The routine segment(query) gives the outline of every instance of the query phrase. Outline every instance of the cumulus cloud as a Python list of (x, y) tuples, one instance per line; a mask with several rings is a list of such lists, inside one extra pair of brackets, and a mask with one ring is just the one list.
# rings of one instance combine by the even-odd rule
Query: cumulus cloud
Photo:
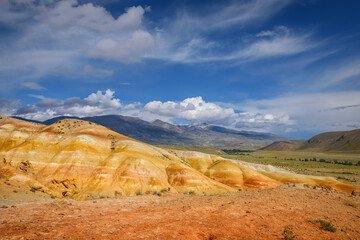
[(140, 57), (147, 53), (151, 51), (154, 46), (154, 40), (152, 35), (145, 31), (139, 30), (134, 32), (131, 37), (123, 40), (118, 41), (111, 38), (102, 39), (88, 52), (88, 56), (93, 58), (97, 58), (111, 60), (116, 60), (129, 63), (134, 62), (140, 62)]
[(200, 97), (196, 97), (192, 98), (188, 98), (178, 103), (170, 101), (163, 103), (159, 101), (153, 101), (148, 103), (144, 106), (144, 110), (156, 114), (175, 118), (179, 118), (187, 120), (191, 122), (198, 123), (205, 122), (214, 123), (218, 123), (222, 121), (228, 121), (229, 119), (233, 119), (236, 114), (234, 113), (233, 109), (225, 109), (213, 103), (206, 102)]
[[(133, 109), (142, 104), (139, 103), (134, 103), (126, 105), (122, 104), (119, 99), (114, 96), (115, 92), (109, 89), (104, 92), (100, 91), (91, 94), (87, 97), (83, 99), (76, 97), (69, 98), (64, 100), (60, 100), (44, 98), (39, 102), (34, 105), (27, 105), (15, 110), (17, 102), (6, 108), (0, 107), (1, 113), (9, 115), (12, 114), (30, 119), (39, 120), (44, 120), (58, 116), (76, 116), (80, 117), (113, 114), (119, 114), (123, 110), (128, 110)], [(4, 99), (4, 107), (6, 103)]]
[(26, 87), (33, 90), (46, 90), (46, 88), (42, 86), (35, 82), (25, 82), (21, 84), (23, 85), (22, 86)]
[(290, 119), (290, 116), (286, 114), (273, 114), (260, 111), (254, 112), (249, 112), (235, 113), (234, 108), (222, 107), (217, 104), (209, 102), (205, 102), (201, 97), (196, 97), (192, 98), (188, 98), (180, 102), (176, 102), (170, 101), (166, 102), (154, 101), (147, 103), (144, 107), (144, 111), (166, 118), (167, 117), (169, 122), (173, 118), (183, 119), (193, 123), (207, 123), (220, 125), (224, 126), (249, 130), (270, 131), (287, 127), (295, 124), (296, 122)]

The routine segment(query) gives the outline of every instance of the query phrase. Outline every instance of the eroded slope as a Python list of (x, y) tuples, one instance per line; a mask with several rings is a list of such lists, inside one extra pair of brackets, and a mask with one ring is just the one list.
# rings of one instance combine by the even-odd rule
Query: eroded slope
[(7, 117), (1, 115), (0, 124), (0, 177), (17, 184), (21, 184), (34, 190), (43, 192), (56, 197), (70, 196), (76, 199), (82, 199), (112, 197), (119, 194), (124, 195), (131, 195), (165, 189), (175, 193), (192, 191), (198, 194), (210, 194), (239, 191), (237, 189), (257, 189), (273, 187), (289, 182), (306, 183), (313, 186), (317, 184), (343, 191), (350, 192), (356, 188), (351, 185), (339, 182), (331, 178), (306, 177), (289, 173), (278, 173), (261, 170), (216, 156), (194, 152), (164, 150), (138, 141), (117, 133), (105, 127), (89, 122), (73, 119), (62, 120), (49, 126), (27, 122)]

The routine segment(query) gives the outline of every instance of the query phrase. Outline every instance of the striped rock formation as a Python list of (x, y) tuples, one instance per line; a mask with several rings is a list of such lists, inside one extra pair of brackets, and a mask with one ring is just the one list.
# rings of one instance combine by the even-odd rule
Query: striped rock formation
[(236, 161), (224, 159), (218, 156), (194, 152), (166, 150), (143, 143), (120, 134), (97, 124), (74, 119), (65, 119), (48, 126), (15, 119), (0, 115), (0, 177), (16, 181), (28, 187), (57, 197), (70, 196), (78, 200), (106, 197), (112, 197), (118, 194), (125, 195), (130, 195), (166, 189), (172, 192), (179, 193), (192, 191), (197, 194), (214, 194), (239, 191), (237, 189), (260, 189), (274, 187), (290, 182), (297, 183), (305, 183), (312, 186), (319, 185), (341, 191), (348, 192), (359, 188), (338, 181), (333, 178), (303, 176), (290, 173), (259, 170), (253, 167), (240, 164)]

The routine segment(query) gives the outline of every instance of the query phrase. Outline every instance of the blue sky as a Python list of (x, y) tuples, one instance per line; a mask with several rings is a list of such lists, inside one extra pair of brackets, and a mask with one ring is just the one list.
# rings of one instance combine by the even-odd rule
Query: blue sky
[(351, 130), (360, 127), (360, 17), (358, 13), (360, 2), (355, 0), (293, 0), (193, 1), (97, 0), (93, 1), (81, 0), (0, 0), (0, 113), (39, 120), (43, 120), (61, 115), (84, 116), (119, 114), (139, 117), (150, 121), (159, 119), (170, 122), (199, 124), (208, 123), (242, 130), (263, 131), (303, 138), (325, 131)]

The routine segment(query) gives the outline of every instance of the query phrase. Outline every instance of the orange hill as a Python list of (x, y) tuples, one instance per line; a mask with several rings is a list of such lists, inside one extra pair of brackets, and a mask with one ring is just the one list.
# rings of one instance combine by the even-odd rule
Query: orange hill
[(235, 161), (227, 160), (215, 155), (211, 155), (195, 152), (166, 150), (146, 144), (117, 133), (94, 123), (73, 119), (62, 120), (49, 126), (19, 120), (4, 116), (0, 116), (0, 177), (34, 190), (58, 197), (69, 196), (79, 200), (119, 195), (133, 195), (150, 191), (158, 191), (169, 188), (171, 192), (179, 193), (192, 191), (196, 194), (212, 194), (238, 191), (238, 189), (258, 189), (274, 187), (290, 182), (299, 183), (304, 183), (314, 186), (318, 184), (330, 188), (348, 192), (359, 188), (348, 184), (340, 182), (332, 178), (303, 176), (290, 173), (269, 172), (241, 165)]

